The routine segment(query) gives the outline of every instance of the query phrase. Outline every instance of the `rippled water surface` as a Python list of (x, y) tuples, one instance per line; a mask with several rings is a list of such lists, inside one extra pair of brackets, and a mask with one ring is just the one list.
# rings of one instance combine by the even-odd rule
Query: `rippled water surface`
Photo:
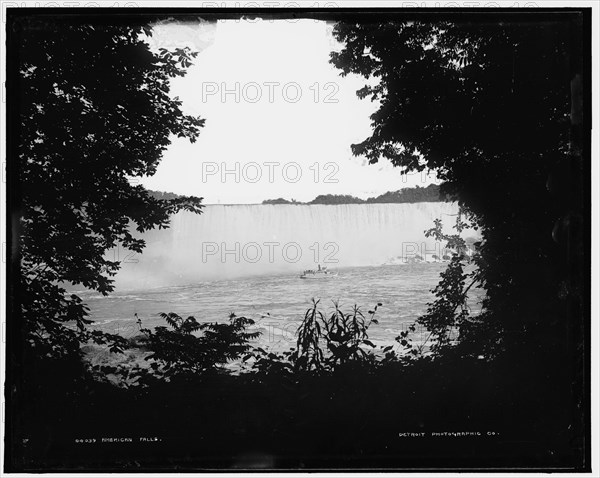
[[(389, 343), (419, 316), (426, 311), (427, 303), (434, 299), (430, 290), (439, 282), (439, 274), (447, 265), (443, 263), (419, 263), (413, 264), (366, 267), (338, 268), (338, 276), (319, 279), (302, 280), (295, 274), (250, 277), (197, 283), (183, 286), (157, 288), (140, 291), (118, 291), (106, 297), (87, 292), (80, 294), (90, 308), (91, 318), (96, 321), (95, 327), (129, 337), (139, 333), (135, 313), (145, 328), (166, 324), (157, 314), (161, 312), (175, 312), (183, 316), (193, 315), (200, 321), (226, 321), (231, 312), (254, 319), (257, 327), (262, 333), (260, 343), (273, 349), (286, 348), (295, 341), (294, 333), (312, 299), (321, 299), (322, 311), (332, 311), (332, 301), (337, 300), (344, 311), (350, 311), (354, 304), (358, 304), (365, 313), (380, 301), (383, 305), (377, 310), (378, 325), (372, 324), (369, 335), (374, 342)], [(473, 313), (478, 310), (481, 291), (477, 290), (472, 294), (471, 303)]]

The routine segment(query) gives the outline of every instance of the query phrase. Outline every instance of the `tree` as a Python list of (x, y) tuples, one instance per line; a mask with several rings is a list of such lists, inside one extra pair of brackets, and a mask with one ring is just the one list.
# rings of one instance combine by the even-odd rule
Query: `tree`
[(567, 310), (582, 310), (582, 207), (581, 152), (574, 139), (574, 119), (582, 112), (581, 98), (570, 94), (582, 69), (581, 16), (540, 21), (468, 22), (387, 21), (380, 23), (337, 23), (333, 34), (344, 45), (341, 51), (331, 53), (331, 61), (343, 74), (356, 73), (369, 80), (357, 96), (379, 101), (379, 109), (371, 116), (373, 133), (361, 143), (352, 145), (353, 153), (375, 163), (383, 157), (407, 172), (434, 169), (442, 182), (442, 193), (457, 201), (468, 217), (480, 230), (483, 238), (477, 263), (486, 295), (482, 317), (491, 329), (502, 332), (489, 340), (495, 344), (503, 337), (502, 347), (524, 355), (545, 367), (561, 353), (575, 354), (564, 339), (567, 333)]
[[(443, 225), (440, 219), (434, 220), (434, 227), (425, 232), (425, 237), (434, 237), (436, 241), (445, 242), (444, 249), (453, 251), (447, 269), (440, 274), (440, 282), (432, 291), (437, 299), (433, 303), (429, 303), (426, 313), (418, 318), (417, 323), (424, 326), (430, 333), (426, 341), (430, 338), (434, 339), (430, 350), (435, 354), (446, 351), (449, 346), (459, 344), (461, 352), (469, 354), (485, 352), (484, 357), (493, 358), (497, 351), (493, 344), (498, 336), (497, 331), (492, 329), (493, 324), (484, 324), (488, 334), (483, 333), (482, 317), (472, 317), (470, 311), (468, 293), (473, 286), (483, 282), (480, 269), (476, 269), (469, 273), (465, 272), (465, 262), (470, 261), (466, 254), (467, 250), (467, 241), (461, 237), (461, 232), (469, 225), (463, 221), (459, 212), (454, 225), (455, 234), (448, 234), (443, 232)], [(423, 351), (425, 342), (418, 351)], [(487, 335), (487, 340), (481, 340)], [(474, 345), (472, 339), (476, 336)], [(398, 338), (405, 339), (405, 335)], [(459, 336), (454, 337), (457, 331)]]
[(343, 195), (328, 194), (324, 195), (319, 195), (308, 204), (323, 204), (327, 205), (338, 204), (361, 204), (365, 202), (365, 201), (359, 198), (354, 197), (350, 195)]
[(146, 245), (133, 231), (140, 233), (156, 227), (168, 228), (170, 215), (181, 209), (201, 213), (201, 198), (182, 197), (166, 200), (156, 199), (133, 178), (154, 175), (164, 152), (174, 137), (196, 140), (205, 120), (183, 113), (180, 100), (169, 95), (171, 78), (183, 76), (197, 54), (186, 48), (153, 52), (142, 37), (153, 33), (148, 25), (104, 24), (100, 18), (88, 23), (77, 23), (71, 17), (12, 15), (9, 26), (10, 40), (16, 51), (12, 89), (16, 113), (13, 118), (16, 132), (13, 194), (19, 206), (20, 218), (17, 229), (20, 255), (20, 282), (17, 286), (26, 344), (32, 358), (57, 358), (79, 354), (81, 342), (108, 343), (116, 352), (125, 345), (120, 336), (89, 330), (86, 306), (76, 294), (68, 294), (64, 285), (77, 284), (105, 295), (113, 289), (113, 278), (121, 264), (106, 252), (118, 246), (139, 253)]
[(367, 199), (366, 203), (407, 203), (430, 202), (438, 202), (443, 200), (441, 195), (439, 185), (431, 184), (424, 188), (417, 186), (413, 188), (405, 188), (395, 191), (387, 192), (379, 196)]

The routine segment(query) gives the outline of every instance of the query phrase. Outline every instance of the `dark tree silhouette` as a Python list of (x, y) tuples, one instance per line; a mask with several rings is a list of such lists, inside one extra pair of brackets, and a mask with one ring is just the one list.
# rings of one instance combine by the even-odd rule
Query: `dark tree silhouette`
[(78, 353), (82, 342), (108, 343), (116, 351), (125, 344), (118, 336), (88, 330), (87, 310), (78, 295), (66, 293), (65, 284), (78, 284), (106, 295), (112, 290), (112, 279), (119, 267), (119, 262), (105, 252), (119, 246), (131, 251), (142, 252), (144, 241), (133, 236), (132, 229), (142, 232), (152, 228), (168, 228), (170, 215), (182, 208), (199, 213), (201, 198), (181, 197), (164, 200), (155, 198), (132, 178), (154, 174), (162, 155), (174, 136), (195, 141), (205, 120), (182, 113), (180, 100), (169, 95), (170, 78), (184, 75), (196, 53), (183, 49), (152, 51), (141, 37), (153, 33), (147, 25), (132, 26), (108, 25), (98, 22), (83, 24), (50, 16), (28, 17), (15, 17), (10, 25), (17, 61), (18, 74), (13, 86), (18, 112), (15, 170), (21, 216), (18, 225), (21, 277), (19, 297), (27, 344), (36, 357), (55, 358)]
[(581, 127), (581, 37), (581, 15), (573, 15), (569, 21), (474, 23), (387, 22), (375, 25), (368, 23), (337, 23), (333, 34), (345, 45), (341, 51), (331, 53), (331, 61), (343, 74), (356, 73), (372, 81), (356, 94), (381, 103), (372, 117), (372, 135), (352, 148), (355, 155), (367, 157), (372, 164), (385, 157), (405, 171), (435, 170), (444, 183), (441, 191), (457, 201), (480, 229), (483, 237), (478, 265), (487, 294), (480, 319), (502, 334), (488, 337), (489, 342), (517, 351), (545, 367), (550, 356), (575, 353), (564, 339), (567, 333), (567, 312), (580, 310), (582, 274), (582, 162), (578, 133)]

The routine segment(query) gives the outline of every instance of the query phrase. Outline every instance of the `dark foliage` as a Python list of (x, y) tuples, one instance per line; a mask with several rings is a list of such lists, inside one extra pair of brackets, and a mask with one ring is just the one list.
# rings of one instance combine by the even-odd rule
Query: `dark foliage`
[[(443, 183), (442, 192), (450, 199), (457, 199), (466, 215), (479, 228), (483, 238), (477, 262), (479, 281), (487, 293), (481, 318), (485, 323), (485, 330), (499, 333), (486, 343), (504, 339), (503, 346), (532, 366), (566, 368), (558, 364), (568, 355), (573, 356), (566, 340), (567, 310), (582, 310), (582, 268), (575, 272), (582, 259), (582, 217), (581, 96), (581, 39), (576, 35), (582, 18), (575, 14), (567, 21), (561, 18), (553, 22), (459, 23), (387, 22), (375, 25), (370, 23), (337, 23), (333, 33), (344, 46), (342, 50), (331, 54), (331, 61), (345, 75), (353, 72), (373, 81), (357, 92), (359, 97), (379, 101), (379, 109), (371, 116), (373, 132), (364, 142), (352, 145), (353, 153), (375, 163), (383, 156), (406, 172), (434, 170)], [(448, 323), (457, 323), (465, 319), (452, 314), (464, 293), (457, 289), (467, 287), (456, 259), (443, 279), (438, 302), (431, 314), (449, 314)]]
[(112, 289), (112, 279), (121, 265), (105, 253), (111, 248), (120, 247), (138, 253), (144, 249), (144, 241), (133, 233), (168, 227), (170, 215), (181, 209), (200, 213), (200, 198), (179, 197), (161, 201), (130, 180), (135, 177), (153, 174), (173, 135), (195, 141), (205, 120), (183, 114), (180, 100), (169, 96), (169, 82), (173, 77), (182, 76), (196, 54), (186, 49), (162, 50), (156, 55), (139, 37), (140, 33), (152, 34), (148, 27), (67, 24), (46, 16), (42, 18), (20, 17), (10, 25), (17, 50), (18, 76), (13, 93), (18, 99), (19, 120), (16, 169), (20, 196), (20, 222), (18, 230), (21, 274), (20, 305), (28, 343), (34, 358), (78, 354), (80, 344), (92, 340), (98, 343), (111, 342), (115, 351), (125, 345), (118, 336), (86, 331), (88, 310), (77, 295), (67, 293), (62, 284), (80, 285), (107, 295)]
[[(291, 356), (295, 363), (296, 370), (315, 370), (319, 371), (325, 368), (333, 369), (337, 366), (346, 364), (350, 362), (361, 362), (369, 356), (364, 347), (374, 348), (375, 346), (368, 338), (368, 330), (371, 324), (378, 324), (374, 316), (379, 304), (369, 311), (368, 320), (356, 304), (350, 313), (345, 313), (341, 310), (338, 303), (334, 301), (334, 310), (329, 316), (318, 310), (319, 300), (313, 299), (313, 305), (306, 312), (297, 332), (297, 348)], [(320, 345), (323, 340), (326, 345), (326, 350)]]
[[(434, 360), (422, 357), (409, 361), (400, 361), (393, 351), (381, 350), (386, 356), (375, 361), (374, 354), (341, 354), (349, 360), (334, 360), (325, 350), (322, 368), (295, 367), (300, 354), (289, 352), (280, 356), (256, 347), (243, 359), (254, 363), (248, 372), (236, 375), (187, 368), (192, 363), (168, 352), (165, 359), (181, 374), (153, 375), (157, 380), (140, 380), (137, 387), (121, 388), (96, 382), (90, 387), (80, 382), (69, 382), (69, 377), (82, 374), (64, 367), (65, 377), (60, 386), (72, 390), (67, 405), (62, 389), (48, 390), (47, 397), (26, 415), (26, 421), (43, 423), (23, 453), (24, 469), (57, 468), (73, 469), (91, 464), (106, 468), (137, 469), (141, 466), (177, 466), (193, 468), (269, 468), (370, 467), (375, 455), (378, 467), (393, 468), (472, 465), (526, 467), (576, 464), (574, 447), (565, 448), (558, 438), (564, 419), (559, 413), (550, 420), (539, 420), (533, 412), (539, 405), (530, 387), (522, 391), (531, 400), (515, 402), (513, 391), (523, 380), (522, 370), (504, 370), (500, 364), (461, 357), (460, 362), (448, 355)], [(329, 322), (333, 335), (322, 328), (320, 338), (328, 334), (335, 342), (339, 330), (357, 330), (340, 342), (351, 345), (365, 336), (367, 321), (354, 328), (355, 311), (345, 314), (337, 308)], [(164, 314), (177, 338), (193, 336), (202, 324), (170, 314)], [(481, 433), (473, 438), (443, 439), (444, 453), (431, 455), (431, 447), (439, 447), (440, 439), (429, 436), (430, 431), (472, 431)], [(80, 445), (72, 438), (133, 437), (133, 444), (102, 444), (102, 456), (98, 455), (98, 444)], [(166, 335), (156, 349), (182, 350)], [(404, 433), (424, 433), (421, 439), (403, 439), (398, 435)], [(515, 458), (514, 439), (519, 441), (520, 452)], [(496, 416), (500, 409), (504, 418), (500, 424)], [(236, 337), (243, 327), (225, 336)], [(547, 397), (548, 402), (557, 401), (557, 394)], [(156, 439), (152, 444), (139, 439)]]
[[(584, 215), (584, 199), (586, 192), (583, 129), (585, 119), (582, 90), (589, 78), (583, 76), (582, 14), (577, 13), (545, 22), (515, 20), (493, 23), (430, 23), (426, 22), (338, 23), (333, 33), (345, 47), (331, 54), (331, 61), (343, 74), (355, 73), (370, 81), (357, 95), (378, 102), (378, 109), (372, 116), (372, 135), (352, 147), (353, 153), (375, 163), (384, 157), (406, 172), (435, 171), (447, 199), (457, 200), (466, 218), (478, 228), (482, 237), (474, 261), (477, 271), (468, 278), (459, 255), (454, 256), (434, 293), (436, 298), (420, 321), (437, 341), (433, 352), (460, 370), (463, 362), (493, 360), (495, 372), (515, 375), (513, 407), (526, 409), (531, 396), (544, 397), (544, 407), (529, 408), (529, 423), (551, 421), (557, 426), (550, 435), (559, 440), (561, 426), (564, 447), (572, 447), (583, 461), (585, 416), (582, 398), (586, 393), (582, 344), (586, 325), (585, 231), (590, 218)], [(475, 284), (486, 289), (481, 314), (472, 317), (466, 303), (467, 291)], [(406, 333), (397, 340), (418, 357), (419, 353)], [(455, 331), (458, 343), (450, 336)]]
[[(201, 197), (180, 197), (162, 201), (153, 197), (133, 178), (155, 174), (160, 158), (174, 136), (195, 141), (205, 120), (182, 113), (181, 101), (169, 95), (169, 80), (184, 75), (196, 54), (184, 48), (154, 53), (140, 38), (141, 33), (152, 34), (148, 26), (82, 24), (52, 15), (11, 16), (8, 28), (15, 60), (11, 86), (13, 149), (10, 192), (15, 210), (12, 243), (13, 296), (10, 326), (20, 340), (12, 349), (11, 363), (19, 369), (10, 391), (11, 403), (18, 404), (11, 426), (12, 457), (23, 457), (30, 436), (49, 441), (53, 431), (61, 426), (52, 420), (67, 420), (79, 399), (99, 386), (82, 361), (82, 344), (95, 343), (117, 353), (129, 345), (122, 336), (89, 329), (88, 309), (77, 294), (67, 291), (71, 288), (95, 290), (106, 296), (113, 288), (113, 278), (121, 264), (106, 252), (117, 247), (140, 253), (145, 245), (139, 234), (155, 227), (168, 228), (170, 215), (182, 209), (201, 213)], [(49, 416), (35, 410), (47, 399)]]
[[(171, 313), (162, 315), (171, 328), (158, 327), (142, 341), (150, 348), (163, 371), (137, 369), (117, 371), (123, 375), (134, 374), (131, 387), (116, 387), (106, 382), (86, 381), (84, 371), (51, 361), (35, 372), (45, 375), (55, 366), (60, 367), (62, 380), (23, 418), (27, 429), (35, 429), (23, 451), (20, 469), (74, 469), (92, 464), (107, 469), (138, 469), (147, 466), (179, 466), (192, 469), (233, 468), (358, 468), (371, 466), (374, 455), (380, 468), (443, 467), (462, 465), (527, 467), (546, 466), (578, 466), (576, 445), (566, 447), (560, 438), (567, 414), (556, 414), (552, 420), (541, 419), (533, 412), (540, 406), (531, 386), (519, 390), (531, 399), (515, 401), (514, 390), (527, 382), (522, 370), (504, 369), (502, 364), (445, 354), (435, 360), (419, 355), (412, 360), (404, 360), (389, 346), (375, 350), (366, 335), (376, 310), (369, 311), (368, 319), (355, 307), (347, 314), (336, 305), (329, 317), (319, 311), (315, 300), (298, 332), (298, 348), (279, 355), (257, 347), (241, 358), (255, 334), (246, 331), (252, 322), (232, 315), (228, 324), (205, 324)], [(443, 440), (445, 453), (431, 455), (431, 446), (439, 450), (440, 440), (429, 435), (431, 431), (450, 432), (472, 430), (480, 434), (476, 437)], [(102, 437), (132, 437), (133, 443), (103, 444), (101, 457), (98, 444), (79, 444), (73, 438), (98, 440)], [(251, 368), (237, 375), (225, 372), (218, 366), (230, 359), (252, 363)], [(420, 439), (403, 439), (398, 433), (424, 433)], [(547, 403), (560, 403), (560, 391), (546, 398)], [(314, 356), (314, 350), (323, 350), (315, 363), (301, 358)], [(360, 353), (357, 344), (366, 346), (372, 353)], [(520, 453), (515, 457), (513, 440), (518, 440)], [(496, 416), (500, 409), (504, 419), (499, 423)]]
[(161, 313), (160, 315), (168, 323), (172, 330), (162, 326), (156, 327), (154, 331), (147, 329), (141, 329), (146, 336), (142, 343), (153, 353), (145, 358), (152, 361), (151, 366), (153, 371), (161, 377), (168, 378), (175, 376), (187, 376), (204, 373), (210, 370), (216, 370), (224, 364), (238, 359), (250, 349), (249, 341), (259, 337), (260, 332), (247, 332), (246, 328), (254, 324), (253, 320), (231, 314), (229, 318), (229, 323), (200, 323), (192, 316), (185, 319), (174, 313)]

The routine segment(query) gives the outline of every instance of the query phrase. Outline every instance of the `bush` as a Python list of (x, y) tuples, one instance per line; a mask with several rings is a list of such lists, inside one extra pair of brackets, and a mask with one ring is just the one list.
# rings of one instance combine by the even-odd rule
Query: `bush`
[(261, 332), (247, 332), (247, 327), (254, 324), (254, 320), (243, 317), (238, 317), (232, 313), (229, 318), (229, 323), (200, 323), (192, 316), (184, 319), (175, 313), (161, 313), (160, 316), (167, 321), (172, 330), (163, 326), (156, 327), (154, 332), (147, 329), (141, 329), (146, 336), (143, 344), (153, 353), (145, 359), (152, 360), (151, 367), (155, 374), (169, 378), (175, 376), (194, 375), (212, 370), (220, 370), (222, 365), (232, 360), (238, 359), (250, 349), (249, 341), (258, 337)]
[[(368, 311), (368, 317), (365, 316), (357, 305), (347, 314), (341, 310), (338, 303), (334, 301), (334, 310), (328, 317), (318, 310), (319, 300), (313, 299), (313, 306), (306, 311), (304, 319), (298, 330), (297, 349), (291, 356), (295, 361), (295, 368), (301, 370), (320, 370), (324, 368), (334, 369), (337, 365), (343, 365), (349, 362), (360, 362), (368, 358), (369, 354), (363, 347), (376, 347), (368, 338), (368, 330), (372, 323), (378, 323), (374, 316), (380, 303), (375, 306), (373, 310)], [(321, 347), (321, 340), (325, 340), (326, 350)]]

